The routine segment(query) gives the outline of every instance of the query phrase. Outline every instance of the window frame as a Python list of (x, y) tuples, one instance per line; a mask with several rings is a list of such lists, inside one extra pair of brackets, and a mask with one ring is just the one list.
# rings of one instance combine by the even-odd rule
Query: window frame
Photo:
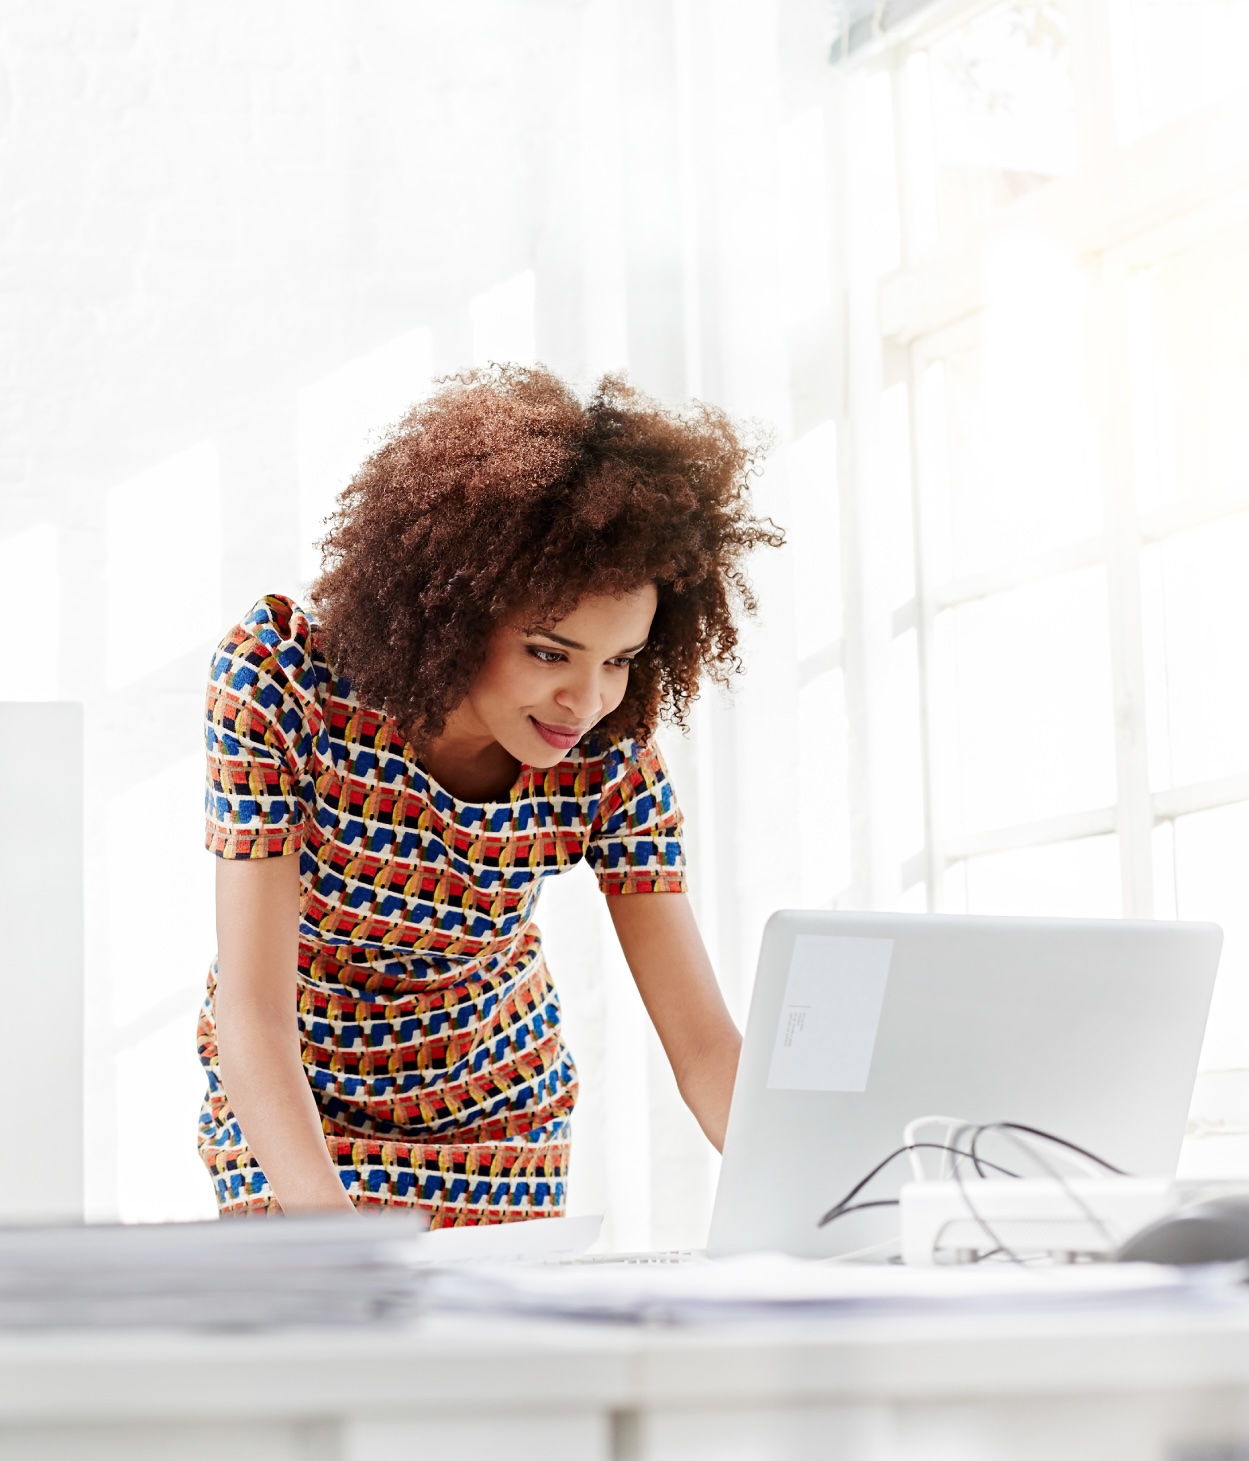
[[(883, 526), (872, 519), (880, 450), (871, 413), (887, 382), (904, 380), (908, 395), (915, 594), (903, 604), (881, 605), (868, 590), (858, 603), (848, 602), (837, 659), (844, 671), (851, 732), (854, 884), (832, 898), (838, 906), (894, 907), (912, 904), (920, 888), (929, 911), (942, 911), (947, 871), (968, 858), (1111, 834), (1118, 835), (1123, 916), (1155, 917), (1153, 838), (1156, 828), (1179, 817), (1249, 800), (1249, 772), (1156, 791), (1150, 783), (1145, 720), (1146, 683), (1140, 553), (1149, 545), (1249, 508), (1249, 481), (1239, 494), (1137, 513), (1134, 495), (1132, 401), (1128, 329), (1129, 288), (1136, 273), (1249, 219), (1249, 149), (1226, 146), (1229, 129), (1245, 110), (1235, 98), (1218, 100), (1125, 146), (1117, 143), (1109, 98), (1115, 88), (1114, 0), (1090, 0), (1073, 8), (1072, 52), (1082, 156), (1077, 174), (1045, 182), (954, 242), (920, 247), (914, 170), (906, 148), (914, 127), (913, 99), (908, 95), (909, 59), (1003, 0), (942, 0), (836, 68), (833, 91), (844, 122), (851, 88), (885, 74), (891, 90), (900, 265), (872, 277), (852, 236), (835, 260), (846, 305), (846, 382), (839, 432), (848, 599), (868, 582), (869, 541)], [(1091, 346), (1101, 390), (1093, 408), (1104, 530), (1001, 570), (940, 583), (932, 581), (925, 554), (918, 409), (922, 372), (938, 346), (971, 332), (985, 301), (980, 279), (985, 250), (1006, 231), (1022, 228), (1054, 240), (1092, 270)], [(938, 613), (1091, 564), (1106, 569), (1117, 785), (1114, 803), (973, 834), (948, 836), (940, 825), (934, 790), (940, 770), (933, 723), (936, 694), (935, 627)], [(920, 849), (889, 846), (879, 830), (880, 785), (889, 772), (880, 745), (886, 658), (894, 642), (915, 630), (925, 838)], [(858, 226), (845, 181), (854, 161), (847, 154), (838, 173), (840, 213), (849, 234)]]

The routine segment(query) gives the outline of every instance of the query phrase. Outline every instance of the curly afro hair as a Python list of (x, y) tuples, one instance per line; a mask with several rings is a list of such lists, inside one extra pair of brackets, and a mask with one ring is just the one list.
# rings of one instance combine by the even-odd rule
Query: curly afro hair
[(751, 549), (784, 541), (775, 525), (750, 513), (747, 488), (762, 448), (739, 434), (725, 414), (701, 403), (670, 413), (614, 375), (603, 378), (586, 402), (545, 368), (496, 367), (447, 379), (393, 428), (343, 492), (322, 544), (324, 569), (311, 591), (330, 661), (364, 700), (392, 714), (418, 746), (438, 735), (480, 668), (494, 627), (523, 611), (534, 628), (559, 621), (587, 594), (624, 594), (654, 582), (659, 600), (648, 644), (632, 665), (626, 697), (601, 728), (610, 735), (648, 738), (660, 717), (682, 725), (703, 671), (723, 684), (739, 669), (734, 608), (753, 613), (756, 605), (742, 565)]

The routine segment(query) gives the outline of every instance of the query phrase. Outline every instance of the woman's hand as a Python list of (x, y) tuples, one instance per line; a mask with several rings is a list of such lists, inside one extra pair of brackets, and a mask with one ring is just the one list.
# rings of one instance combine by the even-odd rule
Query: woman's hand
[(742, 1039), (727, 1010), (686, 895), (675, 893), (609, 894), (607, 903), (620, 944), (644, 1003), (674, 1071), (681, 1094), (710, 1141), (722, 1151)]
[(220, 1078), (243, 1134), (284, 1212), (354, 1209), (328, 1151), (315, 1102), (302, 1064), (297, 1019), (296, 973), (298, 952), (299, 860), (298, 854), (258, 860), (218, 860), (216, 879), (218, 970), (215, 1003)]

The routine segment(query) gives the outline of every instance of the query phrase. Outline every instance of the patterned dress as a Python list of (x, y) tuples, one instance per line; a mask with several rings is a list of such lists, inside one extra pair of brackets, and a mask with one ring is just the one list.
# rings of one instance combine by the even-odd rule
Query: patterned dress
[[(224, 858), (301, 857), (297, 1000), (303, 1063), (343, 1185), (356, 1203), (426, 1208), (435, 1226), (488, 1223), (561, 1213), (577, 1074), (561, 1036), (559, 1003), (532, 918), (543, 879), (587, 859), (606, 894), (685, 890), (681, 818), (658, 750), (632, 741), (578, 747), (551, 770), (523, 767), (506, 800), (474, 804), (451, 797), (423, 769), (393, 718), (362, 704), (325, 660), (316, 626), (292, 600), (275, 595), (259, 602), (214, 654), (207, 696), (207, 846)], [(198, 1046), (209, 1084), (200, 1119), (199, 1146), (223, 1214), (274, 1211), (277, 1203), (239, 1128), (219, 1079), (214, 1016), (215, 961), (199, 1023)]]

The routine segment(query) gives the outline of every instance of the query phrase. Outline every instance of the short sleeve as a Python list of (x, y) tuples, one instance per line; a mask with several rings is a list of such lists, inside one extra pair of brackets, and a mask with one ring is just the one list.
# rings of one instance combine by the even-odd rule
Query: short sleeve
[(662, 756), (654, 745), (629, 742), (619, 771), (606, 784), (589, 832), (586, 856), (605, 894), (676, 892), (686, 891), (683, 819)]
[(213, 655), (206, 698), (205, 721), (207, 768), (205, 800), (207, 848), (225, 859), (267, 858), (296, 852), (301, 848), (304, 816), (297, 790), (310, 745), (307, 723), (317, 681), (308, 618), (288, 600), (275, 596), (260, 601), (243, 621), (226, 635)]

